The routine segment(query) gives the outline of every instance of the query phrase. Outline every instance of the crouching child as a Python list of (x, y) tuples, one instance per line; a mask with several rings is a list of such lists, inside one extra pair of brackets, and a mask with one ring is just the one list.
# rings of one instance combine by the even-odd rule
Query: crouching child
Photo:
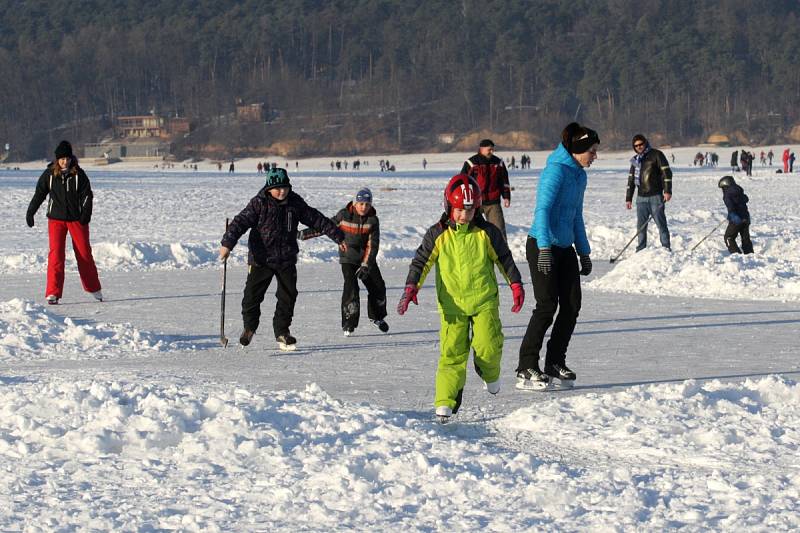
[[(364, 285), (368, 293), (367, 307), (368, 319), (384, 333), (388, 332), (389, 326), (385, 320), (386, 314), (386, 287), (376, 260), (380, 236), (379, 221), (373, 203), (372, 193), (367, 187), (358, 191), (355, 197), (331, 219), (343, 232), (345, 236), (346, 250), (339, 250), (339, 256), (344, 284), (341, 305), (342, 328), (345, 336), (350, 336), (358, 326), (360, 317), (359, 279)], [(305, 229), (300, 232), (300, 239), (305, 240), (321, 235), (320, 231), (313, 229)]]
[(296, 338), (289, 333), (297, 297), (297, 257), (299, 249), (297, 244), (298, 224), (302, 223), (323, 233), (339, 244), (342, 249), (346, 247), (342, 231), (320, 212), (306, 204), (302, 197), (292, 191), (287, 172), (282, 167), (268, 170), (265, 186), (231, 222), (221, 241), (220, 259), (225, 259), (243, 234), (249, 230), (248, 272), (242, 303), (242, 312), (244, 328), (239, 340), (242, 346), (248, 346), (259, 326), (261, 312), (260, 306), (273, 277), (277, 279), (277, 302), (273, 320), (273, 332), (281, 350), (292, 350), (296, 349)]
[[(729, 222), (724, 235), (725, 245), (730, 253), (739, 253), (750, 254), (754, 252), (749, 230), (750, 222), (750, 216), (747, 204), (749, 200), (742, 187), (736, 184), (732, 176), (725, 176), (719, 180), (718, 186), (723, 190), (723, 200), (728, 211), (727, 218)], [(741, 236), (741, 250), (736, 242), (737, 236)]]
[(495, 264), (511, 286), (513, 297), (512, 312), (520, 312), (524, 301), (524, 292), (520, 275), (502, 233), (477, 212), (481, 205), (481, 192), (476, 180), (464, 174), (452, 177), (445, 190), (445, 211), (438, 223), (429, 228), (411, 263), (404, 291), (397, 308), (399, 315), (406, 313), (410, 302), (417, 304), (417, 294), (431, 268), (436, 265), (436, 290), (441, 323), (440, 332), (440, 356), (435, 383), (435, 400), (436, 416), (441, 423), (446, 423), (459, 409), (466, 380), (466, 368), (470, 350), (474, 350), (474, 366), (490, 394), (498, 394), (502, 350), (504, 338), (499, 313), (499, 292), (494, 268)]

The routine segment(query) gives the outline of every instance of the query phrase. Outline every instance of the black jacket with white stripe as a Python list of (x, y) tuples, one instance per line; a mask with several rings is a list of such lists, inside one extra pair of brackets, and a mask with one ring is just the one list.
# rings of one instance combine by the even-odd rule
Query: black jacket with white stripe
[(51, 163), (39, 178), (34, 195), (30, 202), (27, 213), (29, 216), (33, 216), (49, 194), (47, 217), (54, 220), (71, 221), (79, 221), (85, 225), (91, 221), (93, 196), (89, 180), (83, 169), (78, 166), (77, 160), (73, 158), (70, 166), (67, 171), (62, 172), (55, 161)]

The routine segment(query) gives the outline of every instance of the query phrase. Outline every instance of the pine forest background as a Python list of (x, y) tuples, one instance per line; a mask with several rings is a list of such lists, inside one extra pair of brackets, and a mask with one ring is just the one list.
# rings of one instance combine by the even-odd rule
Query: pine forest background
[[(61, 136), (77, 142), (96, 142), (108, 135), (116, 116), (154, 114), (190, 118), (193, 132), (177, 140), (175, 149), (183, 154), (225, 157), (273, 150), (290, 156), (454, 149), (487, 133), (523, 148), (551, 148), (564, 125), (575, 118), (597, 129), (606, 147), (627, 146), (632, 133), (643, 132), (662, 144), (699, 143), (718, 132), (743, 145), (800, 140), (800, 110), (800, 3), (795, 0), (608, 0), (404, 1), (372, 0), (173, 0), (33, 0), (0, 2), (0, 143), (12, 143), (15, 158), (47, 157)], [(265, 103), (264, 121), (239, 122), (235, 103)]]

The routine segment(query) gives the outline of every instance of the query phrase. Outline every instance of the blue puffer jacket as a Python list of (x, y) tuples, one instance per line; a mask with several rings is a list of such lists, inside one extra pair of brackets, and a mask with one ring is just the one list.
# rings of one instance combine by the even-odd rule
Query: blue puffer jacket
[(583, 207), (584, 193), (587, 183), (587, 176), (584, 170), (569, 153), (561, 143), (548, 157), (546, 166), (542, 172), (537, 190), (537, 198), (533, 222), (528, 235), (537, 239), (538, 248), (548, 248), (552, 246), (568, 248), (574, 244), (579, 255), (589, 255), (591, 251), (585, 229), (583, 217)]

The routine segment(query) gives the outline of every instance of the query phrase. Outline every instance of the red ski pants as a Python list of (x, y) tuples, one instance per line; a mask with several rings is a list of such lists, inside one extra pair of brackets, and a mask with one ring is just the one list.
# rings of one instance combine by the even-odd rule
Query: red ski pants
[(89, 240), (89, 227), (83, 225), (78, 221), (66, 221), (49, 219), (49, 250), (46, 295), (54, 295), (61, 299), (63, 291), (65, 267), (65, 246), (67, 233), (70, 234), (81, 280), (84, 290), (88, 292), (95, 292), (101, 290), (101, 287)]

